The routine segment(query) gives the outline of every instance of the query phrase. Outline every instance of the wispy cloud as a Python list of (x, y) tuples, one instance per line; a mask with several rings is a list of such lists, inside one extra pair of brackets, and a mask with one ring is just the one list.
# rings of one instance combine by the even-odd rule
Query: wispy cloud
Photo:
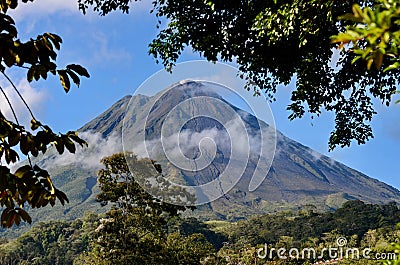
[[(206, 167), (214, 160), (217, 149), (225, 158), (232, 159), (233, 164), (239, 161), (248, 161), (250, 156), (259, 156), (261, 151), (263, 156), (263, 166), (267, 161), (272, 160), (275, 148), (275, 133), (272, 127), (267, 127), (260, 123), (261, 128), (256, 131), (245, 124), (241, 118), (235, 117), (225, 123), (223, 129), (219, 129), (215, 127), (210, 128), (199, 131), (195, 131), (189, 128), (176, 132), (168, 132), (163, 135), (161, 139), (154, 139), (149, 141), (141, 142), (141, 138), (137, 136), (133, 139), (129, 138), (129, 142), (125, 140), (125, 150), (134, 152), (140, 157), (149, 157), (158, 161), (166, 161), (165, 159), (181, 169), (192, 170), (194, 162), (198, 171)], [(168, 124), (163, 126), (173, 128), (173, 126)]]
[(153, 4), (152, 1), (142, 0), (138, 0), (140, 1), (133, 1), (135, 2), (130, 4), (130, 8), (132, 13), (145, 12), (151, 12), (149, 11), (153, 8)]
[(88, 143), (88, 148), (77, 148), (76, 153), (72, 154), (66, 151), (63, 155), (51, 156), (44, 161), (45, 167), (52, 168), (60, 166), (66, 166), (68, 165), (79, 166), (83, 168), (98, 170), (101, 166), (100, 160), (103, 158), (122, 151), (121, 135), (115, 133), (106, 138), (102, 137), (101, 133), (89, 132), (84, 132), (78, 135)]
[[(32, 88), (29, 83), (25, 80), (20, 80), (16, 85), (17, 89), (25, 100), (28, 106), (30, 107), (34, 114), (39, 114), (42, 110), (43, 104), (47, 97), (47, 94), (43, 91)], [(1, 85), (4, 91), (10, 101), (15, 112), (18, 118), (20, 123), (25, 125), (30, 123), (31, 117), (26, 107), (16, 92), (11, 85), (6, 86), (2, 83)], [(13, 115), (12, 111), (6, 99), (2, 93), (0, 95), (0, 109), (3, 114), (10, 120), (15, 121)]]
[[(19, 6), (14, 10), (10, 10), (9, 13), (13, 16), (15, 20), (20, 21), (27, 19), (32, 19), (37, 20), (52, 14), (81, 15), (83, 14), (79, 9), (77, 0), (36, 0), (32, 2), (28, 1), (27, 3), (19, 2)], [(149, 13), (153, 6), (151, 1), (144, 0), (142, 1), (134, 1), (130, 3), (130, 11), (133, 15), (141, 13)], [(87, 17), (99, 17), (99, 15), (93, 12), (91, 7), (87, 12)]]
[(19, 2), (19, 6), (14, 10), (11, 10), (10, 13), (18, 22), (24, 19), (29, 18), (35, 17), (37, 19), (51, 14), (58, 13), (63, 13), (72, 14), (74, 13), (79, 14), (78, 5), (76, 0), (36, 0), (32, 2), (29, 1), (26, 3)]
[(131, 60), (131, 54), (127, 51), (111, 44), (110, 45), (109, 37), (104, 33), (100, 31), (97, 31), (92, 34), (91, 39), (91, 43), (89, 47), (93, 52), (92, 56), (88, 59), (91, 61), (85, 63), (97, 66), (102, 65), (105, 67), (109, 67), (111, 63), (112, 64), (129, 63)]
[(217, 64), (214, 68), (219, 72), (209, 75), (207, 75), (199, 76), (195, 79), (208, 81), (217, 83), (227, 87), (235, 91), (239, 91), (243, 89), (245, 85), (245, 81), (241, 79), (237, 76), (239, 72), (236, 68), (230, 66), (224, 65), (220, 68)]

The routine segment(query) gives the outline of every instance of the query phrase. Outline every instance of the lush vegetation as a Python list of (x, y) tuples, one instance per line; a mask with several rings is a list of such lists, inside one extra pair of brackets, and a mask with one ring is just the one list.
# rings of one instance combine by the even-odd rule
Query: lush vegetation
[[(295, 77), (297, 86), (293, 91), (288, 109), (292, 112), (289, 119), (301, 118), (307, 111), (316, 117), (324, 110), (335, 113), (335, 127), (329, 140), (331, 150), (337, 146), (349, 146), (353, 140), (362, 145), (373, 136), (370, 122), (376, 111), (373, 102), (375, 98), (385, 104), (389, 105), (397, 88), (399, 70), (399, 5), (397, 0), (361, 0), (355, 1), (301, 0), (294, 1), (280, 0), (273, 1), (257, 0), (249, 1), (233, 0), (229, 1), (213, 0), (183, 0), (178, 2), (171, 0), (155, 0), (153, 11), (164, 24), (157, 36), (150, 44), (149, 53), (162, 62), (167, 69), (171, 70), (185, 48), (190, 47), (210, 61), (236, 62), (241, 72), (241, 76), (247, 80), (247, 89), (253, 89), (255, 94), (265, 93), (272, 101), (279, 84), (287, 84)], [(77, 0), (82, 11), (92, 8), (102, 16), (118, 9), (128, 13), (130, 0)], [(333, 56), (336, 47), (341, 49)]]
[[(164, 264), (169, 265), (204, 264), (223, 264), (227, 265), (256, 263), (261, 264), (307, 264), (332, 257), (325, 255), (321, 257), (302, 257), (298, 259), (282, 260), (276, 253), (267, 255), (265, 259), (258, 257), (265, 247), (278, 249), (283, 248), (313, 248), (319, 253), (324, 249), (335, 245), (340, 237), (346, 238), (347, 242), (343, 247), (370, 249), (369, 257), (379, 253), (392, 253), (400, 249), (399, 244), (392, 246), (390, 242), (399, 242), (400, 229), (395, 228), (400, 221), (400, 210), (394, 202), (384, 205), (366, 204), (360, 201), (350, 201), (334, 212), (317, 213), (311, 205), (298, 212), (285, 212), (256, 216), (250, 219), (232, 223), (219, 221), (205, 223), (193, 218), (182, 218), (181, 213), (191, 208), (168, 204), (148, 194), (133, 178), (124, 155), (120, 153), (102, 159), (103, 167), (98, 174), (98, 181), (100, 189), (97, 199), (102, 205), (110, 204), (110, 210), (104, 214), (86, 213), (83, 219), (71, 221), (53, 221), (46, 223), (40, 223), (16, 239), (9, 240), (4, 238), (0, 241), (0, 264), (73, 264), (77, 265), (90, 264), (104, 265), (115, 264)], [(147, 159), (139, 159), (133, 155), (128, 155), (139, 169), (155, 165), (161, 175), (161, 169), (154, 161)], [(344, 259), (341, 264), (375, 264), (375, 260), (366, 259), (362, 257), (359, 261)]]
[(79, 219), (71, 222), (63, 221), (53, 221), (45, 223), (38, 223), (29, 231), (25, 233), (15, 240), (10, 241), (4, 240), (0, 248), (0, 264), (72, 264), (77, 255), (85, 251), (89, 251), (89, 242), (92, 240), (94, 231), (98, 223), (99, 217), (93, 214), (87, 213), (83, 219)]
[[(325, 213), (316, 213), (310, 210), (304, 210), (297, 212), (285, 212), (254, 217), (248, 220), (233, 223), (225, 222), (201, 222), (194, 218), (184, 218), (177, 216), (170, 218), (157, 229), (150, 231), (139, 240), (137, 236), (145, 230), (144, 225), (139, 222), (134, 222), (124, 229), (121, 225), (127, 224), (119, 211), (115, 209), (104, 215), (86, 213), (84, 218), (73, 221), (54, 221), (46, 223), (40, 223), (16, 239), (0, 239), (0, 264), (127, 264), (197, 264), (256, 264), (293, 264), (309, 264), (317, 260), (279, 260), (275, 254), (271, 259), (259, 259), (256, 252), (266, 244), (271, 248), (314, 248), (319, 252), (325, 247), (336, 246), (336, 240), (341, 236), (347, 239), (346, 247), (371, 248), (369, 256), (373, 257), (377, 253), (392, 253), (396, 247), (390, 242), (399, 242), (400, 228), (396, 228), (396, 223), (400, 222), (400, 210), (395, 204), (379, 205), (365, 204), (359, 201), (349, 201), (335, 212)], [(381, 264), (374, 260), (369, 260), (360, 258), (360, 260), (343, 259), (340, 264)], [(124, 241), (121, 233), (129, 230), (129, 241)]]
[[(362, 145), (373, 136), (370, 121), (376, 112), (372, 102), (375, 97), (388, 106), (397, 90), (399, 67), (399, 6), (395, 0), (343, 1), (314, 0), (310, 1), (237, 1), (217, 1), (187, 0), (183, 1), (155, 0), (152, 11), (162, 20), (167, 21), (167, 25), (150, 45), (150, 53), (161, 60), (167, 69), (171, 69), (185, 47), (189, 46), (209, 60), (236, 61), (244, 78), (248, 80), (248, 89), (253, 88), (255, 94), (265, 93), (272, 101), (278, 84), (288, 84), (295, 76), (297, 84), (291, 98), (292, 102), (287, 108), (292, 111), (290, 119), (302, 117), (306, 111), (318, 116), (323, 109), (335, 112), (335, 127), (329, 140), (330, 149), (340, 146), (349, 146), (353, 140)], [(0, 112), (0, 157), (7, 162), (0, 166), (0, 204), (3, 208), (1, 222), (2, 227), (10, 227), (23, 221), (31, 222), (31, 216), (23, 209), (26, 205), (36, 208), (52, 205), (58, 200), (63, 204), (68, 201), (66, 195), (55, 187), (47, 171), (31, 163), (11, 172), (9, 165), (20, 159), (17, 149), (29, 159), (47, 151), (52, 144), (60, 155), (66, 150), (75, 153), (75, 143), (84, 146), (85, 142), (73, 131), (56, 134), (46, 125), (37, 120), (9, 76), (15, 68), (26, 72), (26, 79), (30, 82), (41, 79), (47, 79), (49, 75), (58, 76), (66, 93), (71, 89), (71, 82), (79, 86), (81, 82), (80, 77), (89, 77), (88, 71), (80, 65), (72, 64), (60, 69), (57, 63), (57, 54), (63, 39), (54, 33), (44, 33), (25, 42), (18, 37), (18, 28), (8, 11), (29, 0), (0, 0), (0, 75), (13, 87), (32, 116), (30, 130), (20, 123), (12, 105), (1, 86), (0, 91), (7, 101), (13, 113), (12, 119), (6, 117)], [(79, 8), (84, 12), (91, 7), (102, 15), (118, 9), (128, 13), (130, 0), (78, 0)], [(333, 48), (338, 46), (341, 50), (336, 67), (331, 67)]]
[[(47, 79), (50, 74), (59, 77), (62, 86), (67, 93), (71, 87), (71, 81), (79, 86), (81, 82), (80, 76), (89, 77), (88, 71), (80, 65), (70, 64), (62, 69), (57, 64), (57, 53), (61, 46), (62, 38), (54, 33), (44, 33), (25, 42), (19, 38), (17, 28), (13, 19), (7, 12), (11, 9), (16, 9), (18, 5), (18, 0), (0, 0), (0, 75), (16, 92), (29, 112), (31, 117), (30, 129), (22, 125), (15, 111), (17, 107), (13, 105), (5, 92), (4, 88), (0, 86), (1, 96), (5, 98), (7, 103), (13, 114), (11, 118), (3, 116), (4, 106), (0, 110), (0, 157), (2, 161), (0, 165), (0, 205), (2, 210), (1, 219), (1, 227), (11, 227), (15, 224), (19, 225), (21, 221), (31, 222), (31, 217), (25, 210), (27, 205), (34, 209), (50, 205), (54, 206), (57, 199), (63, 204), (69, 200), (66, 195), (55, 187), (49, 174), (46, 170), (31, 162), (30, 157), (37, 157), (40, 153), (44, 154), (53, 145), (60, 155), (66, 151), (74, 153), (76, 149), (75, 142), (83, 147), (87, 143), (79, 138), (76, 132), (72, 131), (65, 133), (54, 133), (50, 127), (37, 120), (16, 86), (10, 77), (15, 70), (24, 71), (28, 82), (41, 79)], [(12, 173), (10, 164), (19, 162), (21, 153), (27, 157), (29, 164), (21, 166)]]
[(125, 157), (130, 157), (138, 168), (146, 168), (157, 164), (148, 159), (137, 159), (134, 155), (119, 153), (103, 159), (104, 168), (99, 171), (98, 176), (99, 187), (101, 191), (96, 198), (104, 205), (112, 203), (112, 209), (106, 213), (104, 218), (100, 218), (100, 224), (95, 230), (94, 239), (91, 243), (91, 251), (83, 254), (76, 260), (75, 264), (177, 264), (195, 264), (202, 258), (212, 254), (212, 247), (203, 234), (197, 233), (182, 235), (179, 230), (168, 234), (165, 227), (169, 221), (187, 208), (186, 207), (169, 204), (155, 198), (147, 192), (133, 179), (133, 175), (129, 169)]
[[(366, 1), (237, 1), (214, 1), (192, 0), (179, 1), (157, 0), (153, 2), (156, 16), (167, 19), (167, 25), (150, 45), (150, 52), (170, 70), (186, 46), (190, 46), (209, 60), (236, 61), (255, 94), (264, 93), (273, 99), (278, 83), (288, 84), (295, 76), (297, 83), (288, 109), (292, 111), (291, 119), (302, 117), (306, 111), (318, 116), (323, 109), (336, 113), (335, 126), (329, 141), (331, 150), (337, 146), (348, 146), (354, 140), (361, 145), (373, 136), (370, 122), (375, 112), (373, 98), (389, 105), (397, 89), (399, 69), (399, 4), (392, 0)], [(106, 166), (117, 167), (100, 175), (102, 192), (99, 196), (100, 202), (113, 204), (113, 208), (104, 216), (89, 214), (82, 220), (42, 223), (15, 240), (2, 242), (0, 256), (2, 263), (36, 264), (126, 264), (199, 264), (231, 264), (248, 263), (255, 259), (256, 250), (265, 243), (275, 246), (316, 246), (320, 248), (333, 243), (339, 235), (348, 237), (350, 246), (370, 247), (376, 252), (393, 250), (389, 242), (397, 242), (395, 223), (399, 222), (399, 211), (394, 204), (382, 206), (350, 202), (334, 213), (303, 212), (261, 216), (242, 222), (214, 227), (215, 231), (193, 219), (181, 220), (178, 213), (186, 209), (165, 204), (149, 196), (136, 185), (130, 186), (128, 172), (122, 164), (114, 164), (118, 156), (103, 160)], [(17, 149), (29, 158), (46, 152), (52, 144), (60, 155), (65, 151), (75, 152), (75, 143), (84, 146), (85, 142), (74, 132), (56, 134), (46, 125), (37, 120), (21, 96), (32, 117), (30, 129), (20, 124), (14, 111), (12, 121), (0, 112), (0, 156), (6, 163), (0, 166), (0, 203), (2, 207), (1, 226), (8, 227), (31, 219), (24, 206), (35, 208), (53, 205), (57, 199), (63, 204), (69, 200), (64, 193), (55, 187), (47, 171), (31, 163), (11, 172), (9, 164), (19, 161)], [(80, 76), (89, 77), (88, 70), (74, 63), (60, 69), (55, 61), (63, 39), (55, 34), (45, 33), (24, 42), (19, 39), (17, 27), (7, 10), (17, 8), (19, 0), (0, 0), (0, 74), (20, 95), (9, 75), (15, 68), (25, 71), (27, 81), (47, 79), (50, 74), (59, 77), (62, 86), (67, 93), (72, 82), (80, 86)], [(77, 0), (84, 12), (91, 5), (103, 15), (118, 8), (127, 13), (130, 1)], [(336, 67), (331, 67), (334, 46), (341, 48)], [(0, 86), (0, 90), (13, 111), (15, 109)]]

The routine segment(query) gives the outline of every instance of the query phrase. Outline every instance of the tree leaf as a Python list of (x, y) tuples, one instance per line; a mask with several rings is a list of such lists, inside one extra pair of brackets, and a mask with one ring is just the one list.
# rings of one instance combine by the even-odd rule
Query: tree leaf
[(18, 210), (19, 214), (24, 221), (29, 223), (30, 225), (32, 222), (32, 220), (29, 214), (24, 210), (20, 208)]
[(8, 142), (11, 147), (15, 146), (19, 143), (21, 135), (20, 132), (19, 132), (14, 129), (10, 131), (8, 135)]
[(378, 50), (375, 54), (374, 64), (375, 64), (376, 69), (380, 70), (379, 69), (381, 68), (383, 61), (384, 54), (382, 53)]
[(60, 155), (64, 153), (64, 144), (62, 142), (56, 141), (55, 140), (54, 144), (57, 150)]
[(67, 72), (68, 74), (76, 85), (79, 87), (80, 85), (80, 78), (72, 71), (68, 69), (67, 68)]
[(53, 33), (46, 33), (42, 35), (46, 38), (49, 38), (52, 42), (54, 46), (57, 50), (60, 50), (60, 45), (62, 42), (62, 41), (61, 37)]
[(72, 70), (81, 76), (84, 76), (88, 78), (90, 77), (90, 75), (87, 70), (83, 67), (79, 65), (75, 64), (70, 64), (65, 68)]
[(27, 74), (27, 78), (28, 82), (32, 82), (34, 77), (34, 71), (35, 73), (34, 66), (32, 66), (32, 67), (28, 69)]
[(77, 132), (73, 131), (69, 131), (66, 135), (71, 139), (77, 143), (82, 147), (86, 146), (86, 147), (88, 146), (87, 142), (82, 139), (79, 137)]
[(5, 159), (7, 163), (8, 164), (12, 163), (16, 163), (19, 159), (18, 153), (12, 149), (8, 148), (6, 148), (4, 154)]
[(70, 89), (70, 82), (68, 74), (67, 76), (67, 71), (65, 70), (59, 70), (57, 71), (60, 78), (60, 81), (66, 93), (68, 93)]
[(65, 202), (69, 203), (69, 199), (67, 197), (65, 193), (57, 189), (55, 189), (55, 194), (56, 196), (60, 201), (63, 206), (65, 203)]
[(33, 118), (31, 120), (30, 126), (33, 131), (37, 130), (42, 124)]
[(16, 177), (21, 179), (27, 176), (32, 177), (34, 176), (34, 174), (31, 167), (32, 166), (26, 165), (24, 166), (23, 166), (17, 169), (17, 170), (14, 174)]
[(70, 153), (75, 153), (76, 149), (75, 145), (69, 138), (65, 136), (64, 138), (63, 136), (63, 141), (65, 146)]

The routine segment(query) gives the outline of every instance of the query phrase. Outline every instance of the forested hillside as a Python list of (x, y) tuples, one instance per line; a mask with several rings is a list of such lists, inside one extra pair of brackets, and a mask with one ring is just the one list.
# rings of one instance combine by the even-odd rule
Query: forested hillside
[[(164, 264), (302, 264), (311, 264), (319, 260), (279, 260), (275, 254), (272, 258), (260, 259), (257, 255), (257, 250), (266, 244), (271, 248), (314, 248), (318, 250), (328, 246), (335, 246), (337, 239), (342, 236), (347, 240), (346, 247), (371, 249), (370, 258), (377, 253), (389, 253), (394, 251), (391, 242), (397, 242), (400, 229), (395, 227), (400, 220), (400, 209), (394, 204), (378, 205), (366, 204), (360, 201), (352, 201), (346, 203), (335, 212), (321, 213), (314, 212), (312, 207), (298, 212), (284, 212), (257, 216), (248, 220), (233, 223), (219, 221), (201, 222), (194, 218), (186, 218), (178, 217), (170, 218), (166, 224), (162, 226), (163, 241), (155, 240), (156, 234), (149, 237), (148, 245), (137, 245), (137, 249), (129, 248), (111, 249), (104, 251), (107, 247), (99, 242), (106, 239), (110, 240), (108, 244), (118, 246), (118, 231), (110, 226), (106, 233), (102, 230), (110, 222), (109, 216), (86, 213), (84, 218), (73, 221), (56, 221), (40, 223), (18, 238), (12, 240), (2, 239), (0, 247), (0, 264), (47, 264), (51, 265), (66, 264), (110, 264), (101, 259), (100, 255), (111, 256), (117, 251), (119, 256), (114, 256), (113, 264), (123, 264), (124, 256), (135, 254), (132, 265), (145, 261), (149, 264), (156, 264), (162, 258)], [(344, 259), (339, 264), (382, 264), (378, 261), (361, 258), (360, 260)], [(140, 233), (141, 226), (136, 226), (135, 231), (131, 231), (131, 235)]]

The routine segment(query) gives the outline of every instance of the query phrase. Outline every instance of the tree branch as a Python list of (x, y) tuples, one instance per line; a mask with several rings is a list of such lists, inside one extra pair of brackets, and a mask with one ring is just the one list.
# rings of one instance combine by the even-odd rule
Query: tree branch
[(15, 120), (18, 125), (19, 125), (19, 122), (15, 112), (10, 101), (5, 92), (3, 88), (0, 85), (0, 89), (6, 100), (11, 110)]
[(1, 71), (2, 73), (12, 86), (13, 88), (16, 92), (20, 98), (21, 99), (28, 110), (32, 118), (36, 120), (36, 118), (35, 118), (33, 113), (25, 100), (21, 94), (12, 81), (4, 71)]

